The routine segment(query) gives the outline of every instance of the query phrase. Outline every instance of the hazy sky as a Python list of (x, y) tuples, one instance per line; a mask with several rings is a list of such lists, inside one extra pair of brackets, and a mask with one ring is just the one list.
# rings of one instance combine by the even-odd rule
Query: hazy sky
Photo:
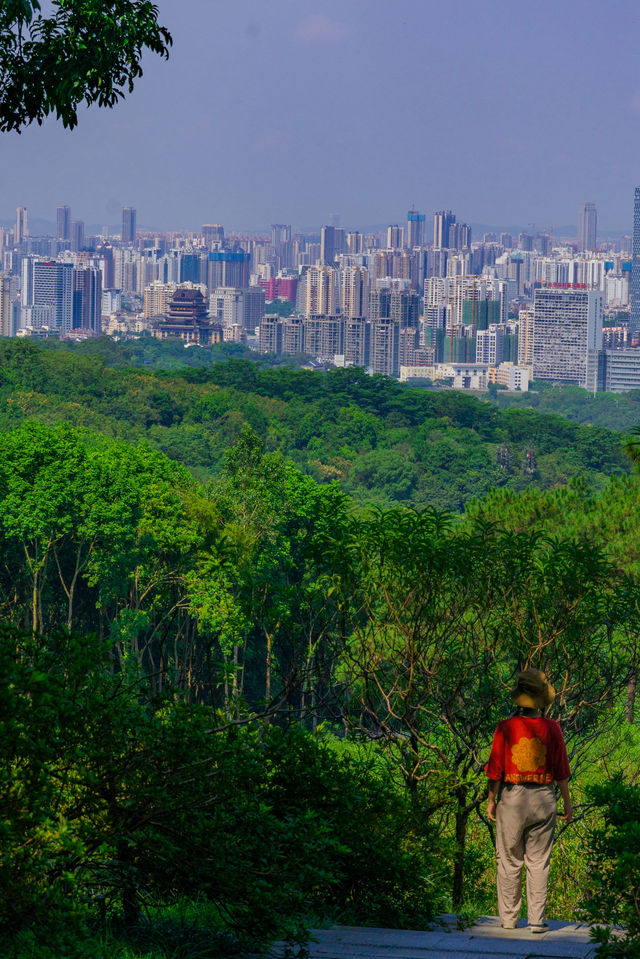
[(0, 220), (12, 219), (16, 204), (27, 205), (30, 216), (54, 220), (56, 204), (70, 203), (73, 217), (92, 223), (118, 223), (123, 204), (137, 207), (139, 228), (196, 229), (204, 222), (223, 222), (227, 231), (264, 230), (272, 222), (289, 222), (302, 230), (321, 226), (335, 212), (347, 229), (403, 220), (410, 203), (428, 213), (451, 207), (462, 221), (499, 225), (535, 223), (540, 226), (576, 224), (579, 203), (595, 201), (602, 230), (631, 230), (633, 187), (640, 183), (640, 4), (631, 0), (483, 0), (158, 0), (162, 19), (175, 36), (169, 62), (150, 57), (134, 93), (113, 110), (86, 110), (76, 131), (68, 132), (54, 121), (0, 137)]

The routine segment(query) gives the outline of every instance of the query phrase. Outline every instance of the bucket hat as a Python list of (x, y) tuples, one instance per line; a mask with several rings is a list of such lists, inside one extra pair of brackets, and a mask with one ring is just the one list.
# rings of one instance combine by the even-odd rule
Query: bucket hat
[(543, 671), (533, 668), (528, 668), (519, 673), (516, 685), (510, 692), (515, 705), (523, 708), (538, 709), (543, 709), (553, 703), (556, 694)]

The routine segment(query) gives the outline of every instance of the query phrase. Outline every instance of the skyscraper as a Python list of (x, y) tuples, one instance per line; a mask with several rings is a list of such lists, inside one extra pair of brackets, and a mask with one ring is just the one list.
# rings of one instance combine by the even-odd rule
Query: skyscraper
[(407, 345), (414, 348), (417, 341), (419, 318), (419, 295), (411, 290), (405, 290), (382, 286), (372, 289), (370, 293), (369, 312), (371, 324), (370, 362), (374, 372), (398, 376), (400, 363), (404, 361)]
[(12, 306), (10, 292), (10, 277), (0, 273), (0, 336), (7, 337), (14, 335), (12, 319)]
[(202, 227), (202, 231), (205, 244), (211, 250), (215, 244), (222, 244), (224, 241), (224, 227), (219, 224), (204, 224)]
[(72, 323), (74, 329), (92, 330), (98, 335), (101, 330), (102, 276), (100, 269), (88, 267), (86, 268), (73, 270), (73, 308)]
[(640, 337), (640, 187), (636, 187), (634, 197), (634, 215), (632, 249), (632, 264), (631, 287), (631, 304), (629, 332), (632, 343)]
[(407, 214), (407, 246), (410, 250), (424, 245), (425, 214), (418, 213), (413, 207)]
[(396, 224), (387, 226), (387, 249), (400, 249), (404, 247), (404, 228)]
[(369, 293), (369, 274), (367, 268), (352, 266), (341, 271), (340, 275), (342, 314), (347, 318), (362, 318), (367, 317)]
[(456, 216), (450, 211), (439, 211), (434, 214), (434, 224), (433, 245), (435, 249), (446, 249), (450, 247), (449, 236), (450, 227), (456, 222)]
[(363, 235), (357, 231), (347, 233), (346, 238), (346, 249), (349, 254), (358, 254), (362, 253), (364, 248)]
[(313, 314), (305, 319), (305, 351), (324, 362), (333, 362), (335, 356), (344, 354), (344, 338), (345, 320), (339, 315), (321, 315)]
[(71, 247), (72, 251), (77, 252), (83, 248), (85, 243), (85, 232), (84, 221), (78, 220), (73, 220), (71, 223)]
[(219, 287), (211, 294), (209, 304), (209, 313), (211, 318), (226, 328), (231, 328), (235, 326), (253, 333), (260, 323), (265, 312), (265, 294), (263, 288), (257, 286), (245, 288)]
[(278, 265), (281, 269), (292, 267), (294, 261), (293, 254), (292, 231), (291, 225), (287, 224), (272, 224), (271, 229), (271, 240), (274, 252), (278, 259)]
[(324, 226), (321, 230), (320, 259), (322, 264), (332, 266), (334, 262), (336, 254), (336, 228), (333, 226)]
[(336, 315), (338, 305), (338, 272), (330, 267), (324, 266), (313, 266), (305, 273), (305, 296), (304, 311), (306, 316), (317, 315)]
[(59, 240), (71, 240), (71, 208), (67, 205), (57, 206), (57, 230), (56, 235)]
[(122, 242), (129, 243), (135, 243), (136, 239), (136, 209), (132, 207), (124, 207), (122, 213), (122, 229), (121, 236)]
[(580, 251), (595, 250), (597, 245), (597, 212), (595, 204), (588, 202), (581, 205), (579, 212), (578, 235), (578, 246)]
[(345, 326), (344, 333), (344, 355), (346, 364), (364, 367), (368, 367), (370, 360), (371, 323), (363, 319), (346, 317), (344, 321)]
[(538, 379), (584, 385), (586, 381), (588, 351), (602, 349), (602, 330), (603, 294), (598, 290), (588, 290), (576, 284), (568, 290), (564, 284), (561, 286), (536, 289), (534, 295), (533, 318), (534, 333), (533, 340), (533, 377)]
[(28, 235), (28, 218), (27, 209), (23, 207), (17, 207), (16, 212), (16, 222), (14, 234), (14, 241), (16, 245), (22, 242)]
[(52, 261), (40, 262), (35, 261), (33, 267), (33, 306), (51, 308), (51, 325), (65, 332), (72, 330), (73, 316), (73, 264), (50, 262)]
[(214, 250), (208, 254), (207, 265), (207, 277), (206, 284), (210, 291), (223, 286), (228, 287), (247, 288), (249, 284), (249, 272), (250, 254), (242, 250), (231, 251), (227, 250)]
[(271, 230), (272, 244), (276, 249), (283, 243), (290, 242), (292, 238), (292, 227), (288, 224), (271, 224)]

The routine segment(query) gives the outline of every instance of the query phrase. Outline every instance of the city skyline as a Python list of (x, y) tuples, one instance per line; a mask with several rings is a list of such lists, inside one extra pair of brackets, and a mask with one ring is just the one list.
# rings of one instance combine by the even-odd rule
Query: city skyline
[(392, 10), (355, 0), (347, 7), (336, 2), (295, 4), (290, 0), (272, 0), (268, 7), (256, 0), (230, 5), (194, 0), (176, 4), (160, 0), (160, 17), (174, 33), (175, 44), (168, 64), (149, 58), (137, 89), (112, 111), (84, 111), (77, 131), (65, 131), (54, 121), (3, 137), (2, 176), (9, 207), (28, 206), (34, 217), (51, 216), (50, 199), (81, 211), (86, 223), (115, 224), (122, 206), (136, 206), (141, 226), (161, 230), (197, 229), (200, 220), (226, 223), (236, 232), (256, 231), (279, 219), (305, 228), (330, 222), (336, 212), (344, 225), (368, 226), (372, 208), (379, 223), (390, 223), (414, 203), (418, 210), (458, 209), (471, 224), (524, 227), (528, 222), (574, 224), (580, 204), (593, 200), (599, 209), (599, 233), (630, 231), (626, 199), (639, 177), (635, 158), (640, 148), (640, 78), (637, 74), (634, 38), (638, 14), (628, 0), (606, 6), (569, 0), (560, 8), (546, 0), (530, 8), (495, 0), (488, 10), (459, 1), (421, 5), (402, 0)]
[(640, 240), (640, 188), (635, 187), (633, 235), (597, 244), (597, 206), (590, 200), (580, 205), (578, 237), (557, 245), (550, 234), (531, 225), (532, 232), (489, 232), (478, 238), (453, 210), (438, 210), (430, 218), (412, 205), (406, 214), (406, 226), (394, 222), (376, 234), (345, 230), (335, 218), (314, 234), (295, 234), (290, 223), (272, 223), (269, 237), (233, 236), (220, 223), (203, 223), (198, 233), (147, 233), (137, 230), (137, 208), (123, 207), (120, 234), (108, 239), (85, 233), (85, 222), (73, 219), (70, 205), (57, 206), (56, 236), (36, 236), (29, 228), (28, 210), (18, 207), (13, 230), (0, 230), (0, 250), (9, 285), (3, 284), (0, 325), (6, 336), (85, 338), (101, 334), (135, 336), (145, 332), (159, 339), (177, 336), (187, 344), (212, 345), (228, 340), (277, 357), (305, 353), (311, 362), (339, 366), (355, 365), (401, 379), (438, 381), (462, 390), (527, 389), (532, 377), (599, 388), (634, 389), (640, 385), (636, 254)]
[[(600, 211), (596, 204), (585, 202), (580, 204), (575, 223), (559, 224), (536, 222), (477, 223), (471, 220), (456, 226), (470, 226), (475, 241), (482, 234), (490, 232), (505, 233), (549, 233), (555, 240), (580, 241), (580, 213), (585, 206), (598, 208), (597, 243), (632, 235), (634, 225), (633, 210), (628, 211), (628, 224), (618, 229), (601, 228), (599, 223)], [(339, 214), (332, 214), (333, 223), (300, 224), (296, 222), (286, 225), (293, 234), (321, 236), (321, 231), (327, 227), (373, 233), (389, 237), (389, 230), (401, 229), (406, 235), (408, 227), (407, 217), (418, 216), (424, 219), (421, 246), (433, 244), (433, 218), (444, 211), (405, 204), (405, 210), (395, 211), (396, 216), (387, 221), (342, 224)], [(138, 233), (177, 234), (198, 234), (212, 225), (204, 223), (202, 215), (193, 226), (181, 227), (171, 224), (162, 229), (140, 218), (138, 208), (134, 205), (122, 207), (112, 221), (91, 222), (87, 218), (70, 220), (72, 233), (74, 224), (80, 224), (88, 234), (119, 237), (122, 233), (124, 210), (134, 210), (136, 217), (136, 229)], [(0, 227), (14, 230), (18, 209), (28, 214), (29, 231), (33, 236), (59, 236), (59, 216), (62, 209), (68, 210), (70, 216), (78, 212), (69, 205), (50, 206), (50, 216), (41, 215), (26, 204), (12, 208), (0, 209)], [(274, 225), (273, 220), (268, 223), (240, 230), (228, 225), (223, 227), (227, 235), (268, 236)]]

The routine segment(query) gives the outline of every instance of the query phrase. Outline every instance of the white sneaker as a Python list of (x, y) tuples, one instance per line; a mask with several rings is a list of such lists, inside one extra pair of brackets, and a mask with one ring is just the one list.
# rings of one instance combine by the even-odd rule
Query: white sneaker
[(542, 934), (548, 931), (549, 928), (547, 923), (543, 923), (539, 924), (530, 924), (528, 928), (529, 928), (530, 932), (534, 934)]

